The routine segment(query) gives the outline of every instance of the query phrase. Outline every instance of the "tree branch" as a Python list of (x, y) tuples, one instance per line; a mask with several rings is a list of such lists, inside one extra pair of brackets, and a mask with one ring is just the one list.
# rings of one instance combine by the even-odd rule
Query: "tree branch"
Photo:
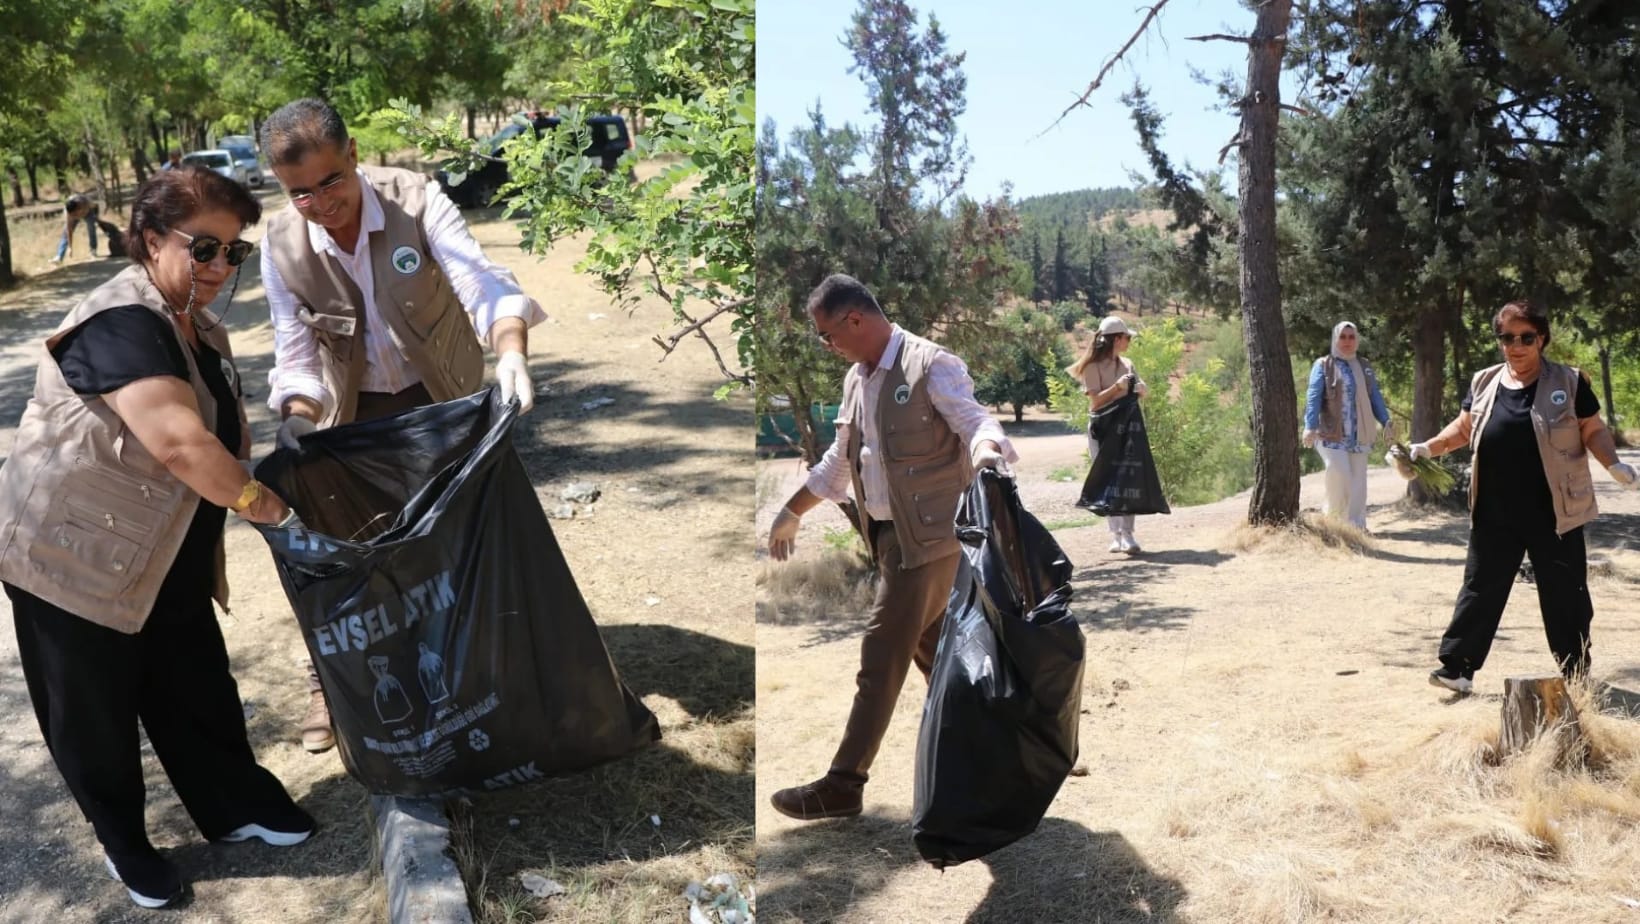
[(673, 352), (681, 341), (692, 333), (702, 339), (711, 352), (720, 371), (725, 378), (747, 386), (753, 384), (750, 374), (730, 372), (716, 344), (703, 328), (718, 316), (738, 309), (749, 303), (752, 299), (738, 299), (718, 306), (697, 321), (680, 309), (675, 309), (678, 316), (689, 323), (682, 329), (663, 339), (659, 334), (652, 338), (663, 350), (662, 361)]
[(1315, 112), (1306, 108), (1292, 104), (1282, 103), (1280, 109), (1302, 115), (1309, 116), (1316, 116)]
[(1208, 34), (1199, 36), (1190, 36), (1185, 40), (1202, 42), (1215, 40), (1232, 42), (1250, 45), (1254, 43), (1254, 39), (1250, 37), (1226, 34)]
[(1220, 149), (1217, 161), (1219, 165), (1223, 165), (1228, 153), (1232, 148), (1239, 147), (1243, 142), (1241, 132), (1238, 130), (1228, 143)]
[(1096, 76), (1081, 96), (1063, 111), (1053, 123), (1036, 136), (1040, 138), (1055, 127), (1076, 108), (1088, 105), (1088, 100), (1101, 85), (1103, 80), (1146, 30), (1151, 22), (1167, 4), (1168, 0), (1158, 0), (1148, 10), (1141, 24), (1123, 46), (1105, 62)]

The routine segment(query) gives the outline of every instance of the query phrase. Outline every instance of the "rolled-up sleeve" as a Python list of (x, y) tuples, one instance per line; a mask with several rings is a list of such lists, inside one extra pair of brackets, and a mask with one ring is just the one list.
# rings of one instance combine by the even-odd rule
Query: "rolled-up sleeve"
[(470, 232), (458, 209), (435, 181), (427, 185), (424, 219), (430, 253), (445, 273), (456, 296), (471, 316), (477, 334), (487, 341), (490, 328), (500, 318), (517, 317), (525, 320), (526, 326), (533, 327), (546, 319), (547, 315), (536, 300), (525, 294), (513, 273), (488, 258)]
[(1323, 387), (1323, 367), (1322, 360), (1317, 360), (1312, 367), (1308, 384), (1303, 424), (1306, 430), (1317, 430), (1319, 426), (1319, 418)]
[(951, 429), (963, 439), (971, 454), (980, 442), (990, 440), (998, 445), (1005, 459), (1011, 463), (1018, 460), (1018, 456), (999, 423), (974, 398), (974, 384), (963, 361), (952, 353), (942, 351), (930, 364), (928, 389), (929, 395), (937, 411), (944, 417)]
[(821, 459), (810, 472), (804, 485), (810, 492), (823, 499), (835, 502), (841, 502), (847, 499), (851, 482), (849, 462), (853, 425), (839, 423), (836, 429), (836, 437)]
[(275, 363), (268, 376), (270, 391), (268, 406), (277, 413), (281, 411), (286, 400), (294, 396), (301, 396), (317, 402), (324, 408), (330, 408), (333, 397), (324, 382), (320, 346), (314, 332), (297, 318), (297, 300), (283, 281), (268, 247), (261, 248), (260, 267), (274, 333), (275, 349)]

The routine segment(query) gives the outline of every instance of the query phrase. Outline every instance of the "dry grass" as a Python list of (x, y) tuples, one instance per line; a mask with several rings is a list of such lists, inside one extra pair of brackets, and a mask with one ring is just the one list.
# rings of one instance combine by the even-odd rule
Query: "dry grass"
[(1258, 552), (1265, 555), (1300, 556), (1318, 553), (1335, 557), (1341, 554), (1359, 554), (1373, 550), (1375, 546), (1370, 535), (1344, 522), (1309, 511), (1303, 511), (1296, 522), (1280, 527), (1251, 526), (1245, 523), (1238, 524), (1221, 544), (1221, 549), (1238, 553)]
[(757, 622), (784, 625), (824, 621), (830, 618), (857, 616), (870, 604), (874, 591), (872, 569), (862, 550), (853, 546), (842, 550), (828, 546), (818, 553), (784, 562), (764, 562), (757, 575)]

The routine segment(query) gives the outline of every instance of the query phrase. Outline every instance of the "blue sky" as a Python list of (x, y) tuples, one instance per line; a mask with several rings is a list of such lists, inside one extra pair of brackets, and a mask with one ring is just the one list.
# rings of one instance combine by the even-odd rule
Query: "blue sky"
[[(1227, 69), (1245, 77), (1246, 47), (1235, 43), (1185, 41), (1191, 35), (1250, 32), (1255, 17), (1233, 0), (1172, 0), (1091, 98), (1092, 108), (1079, 108), (1042, 134), (1085, 89), (1104, 63), (1134, 32), (1150, 4), (1132, 0), (1031, 0), (1002, 4), (977, 0), (910, 0), (925, 27), (929, 13), (937, 16), (952, 51), (966, 51), (967, 110), (960, 122), (973, 160), (964, 190), (980, 199), (996, 194), (1011, 180), (1016, 198), (1090, 187), (1130, 185), (1130, 170), (1149, 171), (1121, 97), (1138, 76), (1165, 117), (1163, 147), (1175, 163), (1215, 169), (1218, 150), (1235, 134), (1235, 116), (1219, 110), (1215, 90), (1192, 79), (1192, 67), (1215, 79)], [(839, 41), (857, 4), (806, 0), (757, 0), (757, 100), (759, 121), (773, 117), (783, 142), (818, 98), (829, 124), (870, 122), (864, 85), (847, 71), (853, 59)], [(1283, 100), (1292, 101), (1292, 79), (1283, 77)]]

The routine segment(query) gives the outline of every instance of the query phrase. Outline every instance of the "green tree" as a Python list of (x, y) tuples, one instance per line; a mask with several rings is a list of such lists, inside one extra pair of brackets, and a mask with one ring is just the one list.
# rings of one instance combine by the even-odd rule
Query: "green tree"
[(1059, 325), (1051, 314), (1020, 306), (1003, 317), (1001, 336), (992, 348), (974, 362), (975, 396), (983, 404), (1011, 407), (1016, 422), (1022, 420), (1025, 406), (1047, 403), (1049, 398), (1048, 383), (1050, 371), (1060, 369), (1072, 362)]

